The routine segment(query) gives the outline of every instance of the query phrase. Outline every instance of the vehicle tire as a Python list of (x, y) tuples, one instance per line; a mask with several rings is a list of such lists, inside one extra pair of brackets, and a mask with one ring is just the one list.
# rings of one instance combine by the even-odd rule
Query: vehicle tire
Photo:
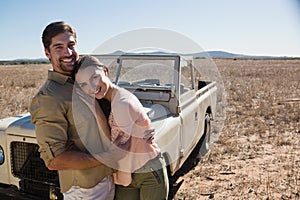
[(205, 116), (205, 122), (204, 131), (203, 135), (200, 140), (201, 146), (199, 152), (198, 158), (201, 158), (205, 156), (208, 152), (210, 148), (210, 130), (211, 132), (210, 117), (208, 113)]

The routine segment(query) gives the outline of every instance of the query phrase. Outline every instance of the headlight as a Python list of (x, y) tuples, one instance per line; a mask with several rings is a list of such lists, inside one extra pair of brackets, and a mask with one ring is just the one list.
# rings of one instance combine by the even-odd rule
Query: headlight
[(5, 158), (4, 153), (4, 151), (1, 145), (0, 148), (0, 164), (1, 166), (4, 162)]

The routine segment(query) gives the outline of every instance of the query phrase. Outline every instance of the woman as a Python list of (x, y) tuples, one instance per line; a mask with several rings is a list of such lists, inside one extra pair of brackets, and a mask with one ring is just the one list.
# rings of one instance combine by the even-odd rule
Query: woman
[[(115, 199), (167, 199), (168, 193), (168, 180), (165, 161), (159, 152), (158, 146), (153, 141), (153, 137), (150, 143), (145, 139), (152, 135), (154, 130), (150, 127), (150, 120), (144, 111), (143, 107), (137, 98), (133, 94), (126, 90), (117, 86), (111, 82), (107, 75), (107, 69), (95, 57), (89, 56), (84, 56), (80, 61), (75, 76), (76, 82), (80, 89), (90, 97), (96, 98), (97, 100), (104, 99), (110, 103), (111, 109), (108, 118), (108, 123), (111, 129), (111, 133), (106, 135), (112, 142), (112, 147), (117, 143), (117, 148), (110, 148), (110, 149), (119, 149), (119, 151), (125, 152), (123, 158), (116, 161), (118, 165), (116, 173), (114, 173), (114, 179), (116, 187)], [(94, 108), (90, 105), (91, 109), (95, 109), (98, 117), (101, 120), (101, 111), (100, 107), (97, 103)], [(99, 123), (104, 123), (99, 120), (98, 120)], [(111, 153), (115, 152), (112, 150)]]

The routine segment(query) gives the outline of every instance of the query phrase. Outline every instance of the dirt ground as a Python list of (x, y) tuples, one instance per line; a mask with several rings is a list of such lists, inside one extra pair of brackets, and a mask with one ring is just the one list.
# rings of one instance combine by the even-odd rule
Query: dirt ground
[(280, 199), (300, 199), (300, 108), (300, 60), (246, 60), (216, 59), (215, 61), (223, 80), (226, 93), (226, 119), (221, 131), (217, 131), (220, 124), (217, 118), (212, 123), (212, 135), (215, 139), (211, 146), (210, 153), (198, 162), (190, 161), (185, 167), (185, 171), (181, 174), (174, 178), (170, 199), (180, 200), (185, 199)]
[[(170, 198), (175, 200), (192, 199), (239, 199), (259, 199), (282, 199), (300, 200), (300, 114), (300, 60), (295, 59), (285, 60), (247, 60), (217, 59), (213, 61), (217, 66), (224, 84), (226, 95), (226, 115), (218, 116), (211, 122), (212, 128), (212, 141), (210, 153), (199, 161), (191, 159), (186, 163), (182, 170), (173, 177)], [(0, 81), (0, 105), (1, 111), (0, 118), (11, 116), (28, 111), (28, 106), (31, 99), (45, 79), (49, 65), (30, 66), (1, 66)], [(226, 119), (223, 124), (221, 119)]]

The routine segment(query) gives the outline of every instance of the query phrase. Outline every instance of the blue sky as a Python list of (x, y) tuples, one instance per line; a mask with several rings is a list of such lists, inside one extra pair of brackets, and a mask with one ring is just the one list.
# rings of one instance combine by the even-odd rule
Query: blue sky
[(134, 30), (146, 28), (155, 28), (173, 31), (191, 39), (206, 51), (213, 50), (220, 50), (235, 53), (254, 55), (293, 56), (300, 56), (300, 4), (298, 0), (187, 0), (183, 1), (167, 0), (153, 0), (149, 1), (143, 0), (116, 0), (112, 1), (106, 0), (53, 0), (49, 1), (35, 0), (0, 0), (0, 60), (23, 58), (44, 58), (41, 36), (42, 32), (46, 25), (53, 21), (64, 20), (73, 26), (77, 30), (79, 50), (80, 53), (90, 53), (101, 44), (110, 39), (123, 33)]

